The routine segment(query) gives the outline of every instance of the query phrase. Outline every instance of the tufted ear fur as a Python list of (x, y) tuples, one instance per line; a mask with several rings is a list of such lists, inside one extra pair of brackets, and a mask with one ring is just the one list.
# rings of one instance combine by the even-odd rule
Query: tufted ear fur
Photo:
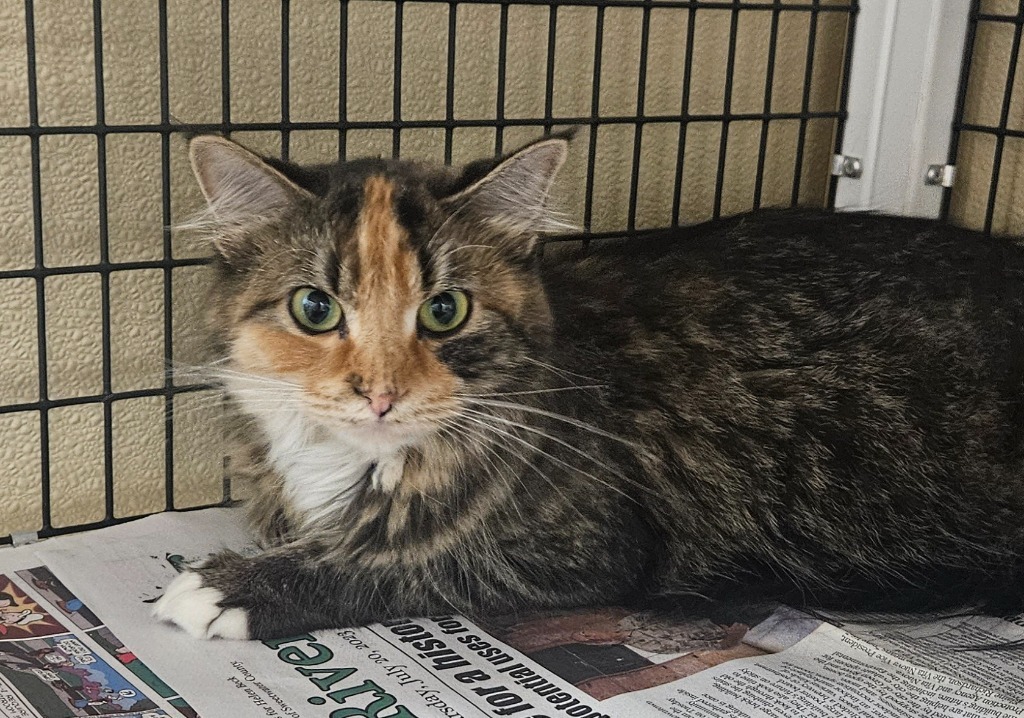
[(195, 137), (189, 144), (189, 154), (193, 172), (208, 203), (208, 212), (186, 228), (208, 230), (215, 248), (226, 260), (239, 248), (231, 245), (240, 242), (246, 227), (274, 219), (296, 202), (311, 195), (261, 159), (258, 155), (227, 139), (213, 135)]
[(553, 136), (539, 140), (516, 151), (498, 163), (487, 174), (456, 194), (446, 199), (458, 212), (471, 214), (473, 218), (493, 225), (503, 233), (521, 239), (524, 235), (534, 239), (541, 234), (574, 229), (571, 225), (565, 222), (547, 204), (548, 196), (557, 172), (565, 161), (568, 153), (569, 141), (568, 136)]

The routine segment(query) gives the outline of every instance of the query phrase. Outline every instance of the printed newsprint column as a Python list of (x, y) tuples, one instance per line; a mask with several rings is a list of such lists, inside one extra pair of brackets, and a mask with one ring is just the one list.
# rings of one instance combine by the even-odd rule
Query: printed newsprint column
[(680, 681), (603, 702), (602, 708), (628, 716), (639, 701), (665, 715), (692, 718), (814, 718), (822, 716), (865, 716), (917, 718), (1006, 718), (1024, 715), (1024, 704), (1014, 702), (997, 692), (902, 660), (833, 625), (821, 624), (817, 629), (782, 653), (723, 664)]

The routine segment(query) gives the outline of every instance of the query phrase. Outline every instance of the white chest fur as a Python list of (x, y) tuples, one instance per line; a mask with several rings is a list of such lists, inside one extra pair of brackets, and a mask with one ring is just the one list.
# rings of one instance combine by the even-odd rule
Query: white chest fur
[(295, 515), (302, 517), (306, 525), (342, 510), (351, 502), (359, 485), (378, 462), (375, 457), (332, 434), (302, 414), (298, 398), (280, 394), (277, 401), (269, 401), (262, 395), (263, 387), (244, 377), (232, 376), (224, 383), (243, 411), (257, 419), (269, 443), (268, 459), (283, 479), (285, 497)]
[(284, 480), (285, 494), (294, 511), (310, 523), (345, 508), (351, 501), (358, 487), (375, 463), (373, 459), (311, 424), (296, 412), (280, 412), (276, 416), (263, 418), (264, 427), (271, 440), (269, 458)]

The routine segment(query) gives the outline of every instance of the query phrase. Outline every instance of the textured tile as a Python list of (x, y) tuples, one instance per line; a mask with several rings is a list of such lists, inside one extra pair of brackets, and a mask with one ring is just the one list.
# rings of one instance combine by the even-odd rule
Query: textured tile
[(781, 13), (779, 21), (775, 69), (772, 94), (772, 112), (801, 112), (809, 30), (809, 13), (797, 12)]
[(277, 4), (268, 3), (263, 0), (232, 0), (230, 7), (230, 36), (231, 112), (232, 120), (243, 122), (275, 122), (281, 120), (281, 18)]
[(217, 503), (223, 500), (224, 452), (223, 427), (223, 411), (220, 403), (212, 394), (186, 393), (177, 395), (174, 402), (176, 415), (174, 441), (174, 496), (176, 509)]
[(41, 473), (40, 421), (38, 412), (21, 412), (0, 415), (0, 484), (3, 488), (4, 499), (0, 503), (0, 534), (5, 536), (13, 532), (36, 531), (41, 527), (42, 501), (40, 487)]
[(604, 27), (604, 36), (607, 41), (602, 47), (602, 55), (599, 112), (607, 116), (622, 116), (636, 113), (640, 58), (642, 13), (639, 9), (627, 8), (608, 8), (605, 14)]
[(282, 134), (278, 131), (247, 131), (245, 132), (237, 132), (232, 135), (232, 139), (242, 144), (256, 153), (268, 156), (280, 157), (282, 152)]
[[(177, 120), (185, 122), (219, 122), (222, 118), (222, 112), (220, 8), (219, 4), (202, 0), (176, 0), (168, 3), (168, 83), (170, 112)], [(250, 29), (257, 33), (258, 25)]]
[(290, 37), (289, 52), (290, 84), (290, 117), (297, 121), (337, 121), (339, 114), (340, 11), (337, 3), (322, 2), (318, 3), (291, 3), (289, 31)]
[(90, 264), (99, 262), (99, 204), (96, 139), (86, 135), (57, 135), (40, 137), (40, 156), (42, 219), (42, 229), (45, 246), (44, 259), (47, 266)]
[(56, 527), (99, 521), (105, 517), (104, 469), (105, 465), (103, 405), (98, 403), (52, 409), (49, 414), (50, 487), (52, 520)]
[(722, 10), (709, 10), (696, 13), (693, 55), (694, 59), (691, 77), (689, 113), (694, 114), (719, 114), (723, 112), (724, 105), (726, 70), (728, 58), (728, 41), (731, 12)]
[(823, 207), (827, 202), (829, 173), (829, 158), (833, 153), (835, 125), (831, 120), (810, 120), (807, 124), (802, 173), (800, 187), (799, 204), (806, 206), (814, 206)]
[(739, 14), (735, 48), (733, 81), (730, 112), (735, 113), (761, 113), (764, 108), (765, 82), (769, 50), (771, 12), (748, 12)]
[(388, 130), (356, 130), (347, 133), (346, 155), (349, 159), (361, 157), (392, 157), (392, 132)]
[(98, 274), (50, 276), (45, 281), (48, 384), (50, 398), (62, 398), (100, 394), (103, 388), (102, 363), (102, 338), (101, 283)]
[(800, 123), (795, 120), (775, 120), (770, 123), (769, 127), (761, 202), (762, 206), (788, 206), (791, 202), (792, 190), (795, 172), (795, 157), (798, 143)]
[(161, 387), (164, 383), (164, 349), (163, 272), (159, 270), (134, 270), (110, 273), (111, 358), (111, 382), (114, 392)]
[(36, 282), (31, 279), (0, 279), (0, 314), (3, 318), (3, 329), (0, 333), (0, 405), (31, 402), (39, 400), (36, 289)]
[(676, 153), (663, 151), (665, 147), (670, 147), (677, 141), (679, 133), (679, 125), (674, 123), (647, 124), (643, 129), (641, 148), (641, 161), (639, 170), (637, 201), (637, 228), (670, 226), (675, 186), (676, 162)]
[(0, 3), (0, 96), (4, 97), (4, 102), (0, 103), (0, 125), (25, 126), (29, 123), (28, 110), (28, 58), (25, 46), (25, 3), (15, 2)]
[(176, 268), (172, 274), (173, 360), (175, 367), (199, 365), (214, 358), (212, 348), (207, 338), (204, 314), (206, 310), (208, 283), (211, 279), (211, 274), (208, 268), (200, 266)]
[(1016, 15), (1019, 8), (1019, 0), (981, 0), (980, 5), (980, 12), (985, 14), (1008, 15)]
[(444, 161), (444, 140), (445, 134), (443, 129), (425, 128), (402, 130), (401, 137), (401, 153), (403, 158), (441, 163)]
[(599, 168), (615, 168), (615, 171), (596, 171), (594, 178), (593, 203), (595, 210), (592, 222), (592, 230), (596, 232), (615, 230), (626, 226), (628, 215), (629, 189), (629, 173), (632, 163), (634, 128), (627, 125), (615, 125), (598, 128), (595, 166)]
[(510, 38), (530, 38), (530, 42), (509, 41), (507, 51), (505, 97), (505, 115), (511, 118), (542, 117), (544, 112), (547, 52), (548, 9), (541, 6), (514, 5), (509, 7), (508, 18), (508, 33)]
[(488, 127), (475, 127), (473, 128), (456, 128), (453, 133), (452, 160), (455, 165), (464, 164), (480, 158), (493, 155), (495, 138), (495, 129)]
[(0, 225), (3, 229), (2, 245), (0, 249), (0, 266), (4, 269), (22, 269), (34, 266), (34, 225), (32, 201), (31, 162), (31, 146), (28, 138), (18, 137), (0, 137), (0, 155), (3, 159), (3, 170), (0, 174), (0, 196), (3, 200), (0, 204)]
[(841, 87), (841, 72), (837, 71), (842, 65), (845, 50), (846, 26), (847, 17), (836, 13), (824, 13), (819, 16), (817, 27), (812, 81), (809, 96), (809, 107), (811, 111), (834, 111), (838, 104)]
[[(650, 32), (645, 100), (645, 112), (650, 115), (677, 115), (680, 111), (684, 73), (688, 12), (683, 9), (654, 8), (651, 12)], [(671, 147), (674, 139), (664, 146)]]
[(96, 115), (93, 11), (90, 3), (67, 3), (39, 2), (34, 5), (35, 36), (38, 101), (40, 123), (44, 125), (74, 125), (95, 123)]
[[(114, 480), (114, 504), (115, 516), (122, 517), (151, 513), (162, 510), (165, 505), (165, 401), (163, 397), (146, 397), (114, 402), (112, 406), (112, 437)], [(188, 417), (186, 412), (183, 417), (187, 423)]]
[(556, 37), (555, 75), (553, 85), (553, 115), (567, 117), (580, 117), (589, 116), (591, 112), (592, 94), (596, 40), (596, 9), (584, 7), (567, 7), (559, 10)]
[(500, 6), (493, 4), (459, 4), (457, 13), (454, 112), (455, 117), (463, 119), (494, 118), (496, 109), (495, 100), (498, 83), (498, 70)]
[(160, 259), (163, 255), (162, 191), (161, 168), (161, 144), (159, 135), (145, 134), (110, 135), (107, 140), (108, 236), (110, 261), (122, 262)]
[(446, 81), (447, 61), (448, 9), (446, 5), (410, 2), (405, 4), (403, 20), (403, 57), (409, 59), (402, 64), (402, 119), (412, 120), (445, 119), (447, 85)]
[[(1003, 98), (1011, 60), (1014, 26), (1004, 22), (979, 22), (975, 37), (975, 59), (972, 63), (965, 105), (964, 122), (992, 126), (998, 126), (1001, 114)], [(1024, 72), (1020, 72), (1020, 56), (1013, 63), (1018, 67), (1015, 77), (1015, 101), (1012, 106), (1017, 112), (1010, 115), (1011, 126), (1021, 127), (1021, 86), (1024, 82)]]
[[(965, 132), (961, 134), (956, 162), (957, 170), (956, 186), (951, 198), (950, 215), (954, 221), (964, 226), (975, 228), (984, 227), (997, 139), (992, 135), (975, 132)], [(1017, 163), (1021, 165), (1021, 157), (1017, 157)]]
[(320, 163), (334, 161), (338, 157), (339, 133), (333, 130), (293, 131), (290, 136), (290, 159), (295, 162), (302, 163)]
[(158, 17), (151, 0), (119, 0), (102, 4), (103, 48), (103, 68), (106, 120), (108, 124), (154, 123), (160, 121), (160, 105), (159, 36)]
[(721, 127), (718, 123), (695, 123), (688, 126), (686, 132), (686, 143), (683, 164), (683, 178), (681, 194), (680, 223), (693, 223), (711, 218), (714, 202), (715, 180), (717, 172), (720, 145)]
[(391, 119), (393, 110), (394, 34), (394, 5), (390, 3), (370, 2), (364, 0), (349, 3), (349, 62), (347, 68), (347, 80), (348, 120), (372, 120)]
[(752, 210), (757, 168), (756, 159), (758, 154), (761, 130), (761, 122), (741, 121), (729, 124), (725, 166), (723, 180), (721, 213), (726, 216)]
[(505, 128), (504, 133), (504, 147), (503, 152), (507, 153), (541, 138), (543, 134), (543, 127), (539, 125), (515, 125)]
[(1003, 163), (1001, 164), (996, 199), (996, 211), (994, 212), (992, 229), (994, 233), (1004, 235), (1019, 235), (1024, 233), (1024, 203), (1018, 200), (1024, 193), (1024, 142), (1021, 138), (1007, 137), (1003, 148)]

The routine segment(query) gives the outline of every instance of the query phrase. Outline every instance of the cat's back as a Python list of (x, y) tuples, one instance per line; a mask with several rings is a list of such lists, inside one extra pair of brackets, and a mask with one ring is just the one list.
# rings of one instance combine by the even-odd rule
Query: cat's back
[[(698, 544), (685, 540), (672, 553), (691, 557), (684, 574), (717, 571), (708, 554), (784, 565), (792, 574), (832, 567), (838, 576), (917, 571), (922, 552), (943, 557), (950, 565), (981, 566), (1022, 537), (1019, 517), (1024, 509), (1024, 248), (1015, 240), (990, 238), (925, 220), (800, 210), (762, 212), (642, 239), (597, 244), (582, 256), (549, 258), (544, 275), (555, 320), (555, 363), (601, 382), (604, 407), (583, 417), (642, 444), (663, 460), (644, 480), (661, 487), (651, 511), (664, 514), (666, 531), (701, 538)], [(561, 411), (575, 410), (566, 398)]]
[[(974, 294), (998, 290), (1009, 300), (1022, 298), (1019, 292), (1024, 270), (1024, 244), (1016, 238), (994, 238), (932, 220), (865, 213), (840, 213), (823, 210), (790, 209), (761, 211), (689, 227), (673, 229), (645, 237), (596, 241), (577, 254), (561, 253), (546, 268), (554, 291), (595, 281), (612, 291), (629, 292), (629, 284), (662, 288), (668, 284), (698, 277), (729, 279), (744, 286), (785, 287), (791, 282), (807, 288), (859, 283), (866, 288), (890, 286), (947, 288), (950, 292), (970, 286)], [(610, 279), (621, 280), (618, 286), (609, 284)]]
[(861, 330), (916, 333), (926, 326), (962, 333), (991, 329), (1007, 340), (1024, 332), (1024, 244), (1013, 238), (993, 238), (930, 220), (802, 209), (798, 210), (767, 210), (641, 238), (596, 242), (579, 254), (562, 253), (544, 264), (546, 285), (560, 331), (584, 328), (583, 336), (603, 343), (602, 333), (641, 330), (686, 335), (685, 329), (713, 331), (720, 339), (736, 334), (749, 343), (761, 336), (770, 343), (844, 335), (854, 338)]

